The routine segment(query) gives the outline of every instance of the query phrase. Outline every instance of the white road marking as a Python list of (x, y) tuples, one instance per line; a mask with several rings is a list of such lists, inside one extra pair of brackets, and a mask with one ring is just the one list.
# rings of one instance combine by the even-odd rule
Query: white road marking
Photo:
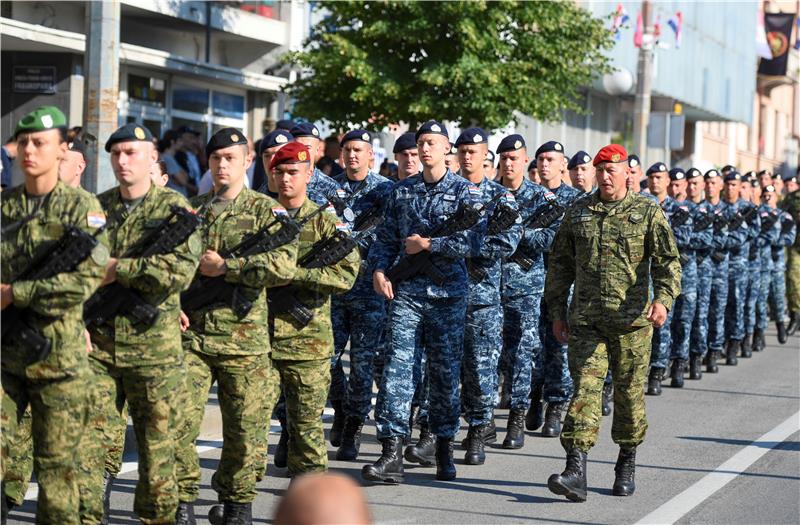
[(676, 522), (741, 474), (768, 452), (780, 444), (792, 435), (800, 430), (800, 412), (798, 412), (741, 450), (717, 468), (683, 491), (638, 521), (636, 525), (671, 524)]

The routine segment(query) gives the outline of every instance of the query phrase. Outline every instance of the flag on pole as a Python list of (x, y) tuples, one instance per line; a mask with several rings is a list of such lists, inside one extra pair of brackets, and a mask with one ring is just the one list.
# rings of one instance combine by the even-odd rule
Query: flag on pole
[(675, 36), (675, 47), (676, 49), (680, 48), (682, 23), (683, 19), (681, 11), (677, 11), (673, 17), (670, 17), (667, 23), (673, 31)]
[(612, 23), (611, 31), (615, 34), (615, 40), (620, 42), (621, 36), (620, 28), (625, 24), (629, 21), (629, 17), (623, 5), (620, 2), (617, 7)]
[(763, 12), (759, 11), (757, 16), (756, 31), (756, 47), (757, 55), (762, 58), (770, 61), (773, 57), (770, 47), (767, 41), (764, 23), (764, 17)]
[(638, 48), (642, 47), (644, 30), (643, 25), (643, 18), (641, 12), (637, 16), (636, 27), (634, 35), (634, 46)]

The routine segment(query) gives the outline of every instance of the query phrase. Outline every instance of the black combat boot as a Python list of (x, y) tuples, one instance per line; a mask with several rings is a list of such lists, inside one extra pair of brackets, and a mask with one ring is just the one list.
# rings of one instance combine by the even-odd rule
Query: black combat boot
[(752, 350), (755, 352), (759, 352), (764, 351), (765, 347), (765, 342), (764, 331), (760, 329), (755, 329), (754, 333), (753, 340)]
[(788, 339), (788, 332), (785, 324), (783, 320), (778, 320), (780, 321), (776, 321), (777, 334), (778, 340), (780, 344), (785, 344)]
[(702, 379), (702, 362), (703, 358), (698, 354), (690, 354), (689, 369), (689, 378), (693, 380), (698, 380)]
[(542, 437), (558, 437), (561, 432), (562, 424), (561, 419), (566, 403), (562, 402), (549, 402), (547, 408), (545, 417), (545, 421), (542, 427)]
[(252, 525), (252, 503), (235, 503), (226, 501), (221, 505), (216, 505), (211, 508), (209, 512), (209, 520), (212, 525)]
[(602, 394), (602, 415), (607, 416), (611, 414), (611, 403), (613, 399), (613, 383), (604, 383)]
[(647, 386), (646, 395), (659, 396), (662, 392), (661, 383), (663, 375), (663, 369), (661, 368), (651, 367), (650, 372), (648, 378), (648, 382)]
[[(479, 425), (483, 428), (483, 432), (482, 436), (484, 445), (494, 444), (497, 440), (497, 436), (496, 427), (494, 419), (494, 414), (488, 425)], [(460, 443), (462, 448), (467, 449), (469, 448), (469, 441), (470, 437), (469, 432), (466, 437)]]
[(742, 358), (750, 358), (752, 355), (752, 334), (746, 334), (740, 345), (741, 350), (741, 354), (740, 354)]
[(571, 501), (578, 502), (582, 502), (586, 501), (587, 484), (586, 471), (587, 453), (574, 448), (567, 453), (565, 470), (560, 474), (554, 474), (549, 477), (548, 482), (548, 487), (550, 491), (556, 494), (564, 496)]
[(442, 481), (450, 481), (456, 478), (456, 468), (453, 459), (453, 439), (438, 437), (436, 443), (436, 454), (435, 452), (437, 472), (436, 473), (436, 479)]
[(287, 425), (285, 420), (281, 420), (281, 432), (274, 456), (274, 463), (277, 468), (286, 468), (288, 460), (288, 447), (289, 435)]
[(685, 361), (681, 359), (676, 359), (672, 361), (671, 374), (671, 379), (670, 386), (674, 388), (682, 388), (684, 385), (684, 381)]
[(194, 512), (193, 503), (191, 502), (179, 502), (178, 508), (177, 508), (175, 516), (175, 525), (196, 525), (196, 520)]
[(101, 520), (101, 525), (108, 525), (110, 513), (110, 497), (115, 477), (105, 469), (103, 475), (103, 516)]
[(707, 361), (706, 368), (706, 373), (718, 373), (718, 368), (717, 361), (719, 357), (719, 352), (715, 351), (709, 350), (706, 357)]
[(405, 459), (412, 463), (417, 463), (423, 466), (431, 466), (435, 465), (436, 436), (431, 433), (427, 424), (421, 424), (420, 437), (416, 444), (406, 447), (404, 454)]
[(741, 345), (741, 341), (737, 340), (729, 340), (727, 344), (726, 353), (726, 365), (731, 366), (737, 366), (738, 362), (737, 355), (739, 349)]
[(800, 312), (790, 312), (790, 321), (787, 327), (787, 335), (793, 335), (800, 325)]
[(338, 401), (331, 401), (331, 405), (334, 410), (334, 416), (331, 428), (329, 434), (329, 439), (332, 446), (337, 447), (341, 445), (342, 435), (344, 424), (346, 418), (344, 410), (344, 402), (340, 400)]
[(342, 437), (342, 443), (337, 452), (336, 459), (342, 461), (353, 461), (357, 459), (360, 448), (360, 441), (363, 424), (363, 419), (358, 416), (348, 416), (345, 422)]
[(618, 457), (615, 468), (615, 479), (612, 491), (613, 495), (618, 496), (627, 496), (632, 495), (635, 491), (635, 467), (636, 447), (630, 448), (620, 448)]
[(391, 436), (393, 437), (381, 439), (382, 447), (382, 455), (373, 465), (365, 465), (362, 469), (362, 476), (365, 480), (388, 483), (398, 484), (404, 482), (404, 475), (402, 451), (402, 436)]
[(466, 440), (466, 447), (467, 451), (464, 460), (467, 465), (482, 465), (485, 461), (485, 452), (484, 433), (485, 435), (487, 425), (470, 426), (469, 428)]
[(503, 442), (502, 447), (506, 449), (520, 449), (524, 444), (525, 435), (524, 431), (525, 415), (525, 409), (511, 409), (509, 413), (506, 436)]
[(537, 385), (532, 389), (531, 404), (527, 412), (525, 422), (525, 426), (528, 431), (536, 431), (541, 427), (544, 421), (543, 385)]

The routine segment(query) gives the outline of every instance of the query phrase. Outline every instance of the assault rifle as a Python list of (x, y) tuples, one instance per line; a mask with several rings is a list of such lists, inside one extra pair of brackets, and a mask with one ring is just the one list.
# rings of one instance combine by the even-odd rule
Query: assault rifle
[[(549, 202), (547, 206), (530, 216), (523, 224), (525, 228), (535, 229), (540, 228), (547, 228), (560, 217), (566, 211), (565, 207), (558, 203), (559, 202), (554, 200)], [(526, 255), (520, 247), (506, 260), (515, 263), (522, 269), (527, 272), (533, 267), (534, 260)]]
[(698, 232), (702, 231), (713, 225), (715, 221), (715, 215), (713, 212), (709, 212), (701, 215), (703, 216), (693, 222), (693, 231)]
[(740, 211), (735, 214), (728, 222), (728, 226), (731, 231), (739, 229), (745, 222), (749, 223), (752, 218), (756, 213), (757, 209), (755, 206), (749, 206), (744, 212)]
[[(84, 320), (88, 326), (100, 326), (120, 315), (128, 316), (135, 324), (140, 325), (146, 329), (151, 327), (157, 320), (160, 314), (158, 308), (143, 299), (138, 291), (115, 282), (99, 289), (84, 305)], [(126, 251), (120, 258), (143, 258), (170, 253), (183, 243), (201, 226), (203, 213), (228, 189), (224, 184), (214, 196), (196, 212), (177, 205), (172, 205), (168, 216), (159, 223), (152, 233), (142, 238)]]
[[(220, 253), (223, 259), (247, 257), (263, 253), (267, 253), (294, 240), (299, 234), (305, 224), (328, 207), (327, 203), (320, 206), (313, 212), (298, 222), (293, 219), (286, 214), (278, 214), (274, 220), (259, 230), (246, 236), (240, 243), (231, 248)], [(194, 280), (190, 288), (181, 294), (181, 305), (183, 310), (191, 312), (212, 304), (228, 304), (239, 319), (246, 316), (252, 308), (252, 302), (245, 297), (238, 285), (226, 282), (225, 275), (214, 277), (201, 276)], [(268, 231), (276, 224), (280, 226), (279, 230), (273, 233)]]
[(762, 217), (761, 226), (761, 232), (766, 233), (773, 228), (780, 218), (778, 214), (774, 213), (768, 213), (766, 218)]
[(688, 209), (684, 209), (679, 207), (676, 211), (671, 214), (670, 219), (670, 225), (673, 229), (681, 226), (685, 224), (689, 219), (691, 215)]
[[(488, 221), (487, 235), (496, 235), (507, 230), (519, 221), (519, 214), (516, 210), (506, 203), (500, 200), (494, 208), (493, 212)], [(467, 271), (474, 282), (482, 282), (487, 276), (487, 272), (485, 268), (481, 266), (479, 262), (467, 257), (466, 262)]]

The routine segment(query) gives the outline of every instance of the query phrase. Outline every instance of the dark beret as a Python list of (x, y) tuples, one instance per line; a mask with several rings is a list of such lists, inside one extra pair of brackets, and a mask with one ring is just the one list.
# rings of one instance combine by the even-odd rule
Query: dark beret
[(259, 144), (258, 153), (260, 155), (267, 149), (277, 146), (281, 146), (293, 141), (294, 137), (289, 132), (284, 129), (277, 129), (272, 131), (263, 138), (262, 139)]
[(536, 151), (534, 157), (537, 158), (540, 154), (554, 151), (560, 153), (564, 154), (564, 147), (560, 142), (556, 141), (548, 141), (541, 145)]
[(463, 131), (456, 140), (454, 145), (457, 147), (464, 144), (484, 144), (488, 142), (488, 135), (482, 128), (476, 127), (472, 127)]
[(686, 180), (691, 179), (699, 177), (702, 177), (702, 172), (698, 169), (693, 167), (686, 171)]
[(527, 147), (524, 139), (521, 135), (517, 134), (513, 134), (507, 136), (502, 139), (496, 150), (497, 155), (498, 154), (511, 151), (515, 151)]
[(112, 146), (117, 143), (136, 141), (153, 142), (153, 136), (149, 130), (145, 127), (134, 123), (129, 123), (117, 129), (108, 139), (105, 144), (105, 151), (110, 152)]
[(369, 132), (363, 129), (357, 129), (348, 132), (343, 137), (340, 142), (340, 146), (344, 146), (347, 142), (354, 141), (359, 141), (364, 142), (371, 145), (371, 136)]
[(244, 134), (240, 130), (228, 127), (230, 128), (222, 128), (213, 135), (207, 144), (205, 150), (208, 157), (215, 151), (235, 145), (247, 145), (247, 140)]
[(320, 139), (320, 133), (317, 127), (313, 123), (305, 122), (294, 125), (290, 131), (290, 132), (294, 138), (305, 137), (307, 136), (315, 138)]
[(570, 159), (566, 167), (571, 170), (576, 168), (578, 166), (584, 164), (591, 163), (592, 158), (586, 151), (580, 150), (573, 155)]
[(686, 180), (686, 174), (684, 170), (680, 168), (672, 168), (669, 172), (669, 177), (671, 181)]
[(421, 135), (426, 134), (436, 134), (441, 135), (449, 139), (449, 136), (446, 127), (441, 123), (435, 120), (429, 120), (423, 124), (419, 127), (415, 134), (415, 140), (418, 140)]
[(666, 166), (667, 165), (662, 162), (656, 162), (647, 169), (646, 173), (647, 177), (654, 173), (663, 172), (667, 172), (668, 170)]
[(393, 147), (393, 153), (399, 153), (406, 150), (411, 149), (416, 149), (417, 145), (414, 132), (407, 132), (397, 138)]

